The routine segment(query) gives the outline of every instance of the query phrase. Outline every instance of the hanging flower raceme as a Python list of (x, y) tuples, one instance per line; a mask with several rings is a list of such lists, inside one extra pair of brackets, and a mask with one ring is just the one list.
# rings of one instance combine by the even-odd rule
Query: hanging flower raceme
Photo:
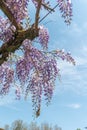
[(48, 29), (43, 26), (40, 26), (39, 29), (39, 41), (43, 48), (43, 49), (47, 49), (48, 47), (49, 38), (49, 34)]
[(66, 60), (68, 62), (73, 64), (74, 66), (75, 64), (75, 60), (72, 58), (70, 53), (66, 53), (63, 49), (61, 50), (54, 50), (52, 53), (53, 56), (54, 54), (54, 57), (59, 58), (63, 59), (61, 60)]
[[(60, 71), (57, 64), (57, 59), (60, 58), (63, 60), (65, 60), (72, 63), (73, 64), (75, 64), (75, 62), (73, 58), (71, 57), (70, 53), (66, 53), (62, 50), (55, 50), (51, 52), (43, 51), (41, 51), (32, 46), (32, 42), (30, 40), (26, 39), (23, 43), (24, 54), (23, 58), (18, 60), (16, 66), (16, 73), (19, 80), (22, 83), (26, 81), (27, 81), (27, 87), (25, 89), (25, 95), (26, 99), (27, 97), (30, 92), (32, 96), (33, 108), (33, 109), (35, 113), (39, 110), (41, 106), (41, 102), (42, 94), (44, 93), (45, 98), (47, 105), (49, 104), (52, 98), (55, 84), (56, 77), (59, 75), (60, 75), (59, 72)], [(27, 78), (28, 77), (30, 78)]]
[[(41, 100), (42, 94), (43, 92), (47, 103), (48, 104), (50, 102), (52, 97), (54, 88), (55, 80), (59, 72), (59, 68), (58, 70), (57, 65), (56, 59), (52, 56), (50, 56), (46, 54), (32, 46), (32, 42), (27, 39), (23, 42), (24, 54), (23, 58), (18, 60), (16, 66), (16, 73), (18, 78), (21, 83), (25, 82), (27, 78), (27, 80), (28, 84), (26, 89), (25, 90), (25, 97), (27, 97), (30, 92), (32, 96), (33, 108), (35, 112), (41, 107)], [(29, 77), (29, 78), (26, 77), (30, 76)]]
[(3, 42), (7, 42), (9, 39), (14, 38), (13, 35), (14, 35), (13, 32), (15, 32), (15, 27), (12, 25), (11, 24), (9, 20), (4, 18), (0, 16), (0, 40), (5, 41)]
[(8, 7), (12, 13), (15, 18), (18, 24), (19, 22), (20, 24), (21, 20), (23, 20), (27, 15), (28, 17), (27, 7), (29, 0), (5, 0), (5, 2)]
[(8, 65), (5, 61), (0, 67), (0, 88), (1, 86), (0, 91), (0, 95), (5, 95), (9, 92), (9, 88), (10, 88), (12, 81), (13, 83), (14, 75), (14, 70), (9, 67), (9, 63)]
[(43, 86), (44, 94), (46, 101), (47, 104), (49, 104), (52, 98), (55, 85), (55, 81), (57, 76), (58, 76), (59, 72), (59, 70), (57, 66), (57, 63), (55, 58), (50, 56), (46, 56), (46, 58), (44, 62), (43, 60), (42, 71), (42, 80)]
[(42, 92), (43, 87), (42, 89), (43, 85), (42, 84), (42, 79), (38, 74), (37, 76), (37, 71), (36, 71), (31, 75), (28, 86), (27, 87), (25, 95), (27, 96), (29, 92), (30, 94), (31, 92), (32, 98), (32, 103), (34, 104), (32, 104), (34, 112), (36, 113), (36, 112), (40, 107), (41, 109)]
[(19, 80), (23, 83), (25, 82), (28, 75), (27, 68), (26, 60), (23, 58), (21, 58), (17, 61), (16, 66), (16, 72)]
[(47, 106), (49, 104), (52, 98), (54, 89), (55, 83), (54, 84), (57, 74), (58, 76), (59, 71), (57, 67), (57, 65), (56, 60), (48, 57), (44, 57), (47, 59), (43, 59), (41, 63), (40, 62), (38, 67), (37, 70), (33, 71), (33, 72), (30, 78), (29, 83), (26, 90), (26, 97), (30, 91), (32, 95), (33, 108), (36, 114), (37, 111), (41, 106), (42, 93), (44, 93), (45, 98)]
[(72, 5), (71, 0), (58, 0), (57, 3), (58, 1), (60, 11), (62, 14), (62, 16), (67, 24), (70, 24), (72, 19)]

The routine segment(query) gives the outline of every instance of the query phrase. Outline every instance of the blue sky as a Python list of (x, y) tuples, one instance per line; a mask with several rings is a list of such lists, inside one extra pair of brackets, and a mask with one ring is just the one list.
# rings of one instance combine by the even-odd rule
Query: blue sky
[[(62, 127), (62, 130), (76, 130), (76, 128), (80, 128), (83, 130), (85, 126), (87, 126), (87, 74), (87, 0), (72, 0), (73, 4), (73, 18), (72, 23), (68, 28), (65, 24), (62, 19), (58, 10), (56, 8), (56, 12), (48, 16), (43, 22), (44, 25), (49, 28), (50, 35), (49, 50), (50, 50), (58, 48), (63, 49), (63, 48), (67, 51), (71, 52), (72, 56), (75, 58), (76, 62), (76, 66), (74, 66), (68, 63), (60, 61), (58, 61), (58, 65), (61, 70), (61, 81), (57, 80), (56, 83), (54, 95), (51, 104), (47, 107), (43, 101), (42, 103), (41, 116), (34, 121), (38, 124), (45, 122), (50, 123), (48, 124), (56, 125), (56, 124), (61, 127)], [(23, 99), (19, 101), (14, 100), (14, 96), (11, 92), (8, 96), (3, 99), (0, 100), (0, 126), (4, 127), (4, 124), (11, 124), (14, 120), (19, 119), (21, 119), (28, 123), (32, 122), (33, 121), (32, 114), (32, 105), (30, 96), (28, 102)], [(43, 17), (44, 13), (42, 13)]]

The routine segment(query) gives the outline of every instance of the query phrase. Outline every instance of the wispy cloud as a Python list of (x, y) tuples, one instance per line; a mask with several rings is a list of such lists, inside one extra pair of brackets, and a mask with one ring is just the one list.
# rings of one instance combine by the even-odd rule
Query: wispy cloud
[(22, 110), (14, 106), (8, 104), (3, 106), (5, 107), (12, 110), (16, 111), (20, 111), (18, 112), (22, 111)]
[(66, 62), (63, 62), (59, 61), (58, 64), (59, 69), (60, 67), (61, 73), (61, 81), (63, 82), (59, 83), (58, 87), (59, 86), (61, 87), (57, 89), (59, 90), (55, 93), (57, 94), (59, 91), (60, 89), (60, 93), (62, 90), (63, 92), (68, 91), (69, 91), (69, 90), (74, 92), (75, 93), (80, 95), (84, 95), (87, 96), (87, 72), (86, 74), (87, 70), (87, 57), (86, 59), (87, 55), (87, 45), (84, 46), (84, 44), (81, 49), (80, 51), (79, 49), (79, 54), (75, 56), (76, 64), (76, 66), (72, 66), (72, 65)]
[(21, 111), (22, 110), (18, 108), (14, 105), (18, 102), (15, 102), (18, 100), (15, 100), (15, 96), (11, 94), (8, 95), (0, 98), (0, 107), (5, 108), (11, 110), (17, 111)]
[(10, 93), (9, 91), (9, 94), (2, 97), (0, 95), (0, 106), (4, 106), (9, 104), (13, 104), (15, 101), (15, 93), (14, 95), (12, 90)]
[(12, 100), (10, 96), (9, 98), (0, 98), (0, 106), (4, 106), (4, 105), (13, 103), (13, 98)]
[(81, 104), (75, 103), (73, 104), (69, 104), (66, 106), (73, 109), (77, 109), (81, 108)]
[(69, 30), (69, 34), (70, 33), (72, 34), (77, 33), (77, 35), (81, 35), (82, 33), (82, 28), (80, 27), (75, 23), (72, 24), (72, 28), (73, 29)]

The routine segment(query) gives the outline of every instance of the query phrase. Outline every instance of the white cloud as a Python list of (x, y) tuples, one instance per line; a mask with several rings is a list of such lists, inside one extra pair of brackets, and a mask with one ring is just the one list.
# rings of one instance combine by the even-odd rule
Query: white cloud
[(0, 96), (0, 106), (4, 106), (9, 104), (13, 104), (15, 101), (15, 95), (12, 90), (13, 89), (11, 89), (8, 95)]
[(87, 53), (87, 45), (84, 45), (82, 49), (83, 49), (84, 53)]
[(14, 101), (14, 100), (11, 96), (7, 96), (3, 98), (0, 98), (0, 106), (2, 106), (13, 103)]
[(15, 98), (15, 95), (13, 94), (9, 94), (9, 95), (2, 97), (0, 97), (0, 107), (10, 109), (16, 111), (20, 111), (22, 110), (14, 105), (18, 102), (17, 101)]
[(71, 32), (80, 34), (81, 33), (82, 33), (81, 27), (79, 27), (75, 22), (72, 26), (72, 30), (70, 30)]
[(76, 23), (73, 22), (71, 26), (67, 29), (67, 28), (61, 31), (62, 33), (67, 34), (69, 35), (67, 36), (74, 36), (76, 38), (80, 36), (82, 36), (82, 35), (84, 31), (83, 30), (83, 26), (81, 27)]
[(87, 57), (86, 59), (87, 55), (87, 48), (86, 44), (85, 46), (83, 45), (81, 50), (79, 50), (79, 54), (78, 55), (77, 54), (75, 58), (76, 62), (76, 66), (74, 66), (68, 63), (63, 61), (59, 61), (58, 64), (59, 69), (60, 67), (61, 81), (63, 81), (59, 83), (58, 81), (58, 86), (61, 86), (56, 88), (58, 88), (58, 92), (57, 90), (56, 94), (62, 91), (63, 93), (70, 90), (71, 91), (75, 93), (80, 95), (84, 95), (87, 96)]
[(73, 103), (75, 104), (68, 104), (67, 107), (75, 109), (77, 109), (81, 108), (81, 105), (77, 103)]
[(11, 103), (11, 105), (7, 104), (8, 105), (3, 106), (9, 109), (17, 111), (21, 111), (22, 110), (14, 106), (13, 107)]

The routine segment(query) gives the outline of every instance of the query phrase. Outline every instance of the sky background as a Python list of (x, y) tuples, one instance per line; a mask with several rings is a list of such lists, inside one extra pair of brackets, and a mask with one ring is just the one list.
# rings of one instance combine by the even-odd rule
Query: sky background
[[(76, 66), (74, 66), (66, 62), (58, 61), (58, 65), (61, 70), (61, 82), (57, 79), (53, 98), (50, 105), (47, 107), (44, 102), (43, 100), (42, 104), (41, 113), (40, 117), (34, 120), (33, 120), (32, 113), (32, 107), (31, 98), (27, 101), (26, 102), (23, 98), (19, 101), (14, 100), (13, 94), (11, 93), (6, 97), (2, 99), (0, 99), (0, 127), (2, 127), (6, 124), (11, 124), (14, 120), (21, 119), (25, 122), (30, 123), (31, 121), (35, 121), (38, 124), (46, 122), (53, 125), (57, 125), (56, 124), (62, 128), (62, 130), (76, 130), (76, 128), (80, 128), (83, 130), (86, 125), (87, 127), (87, 0), (72, 0), (73, 6), (73, 18), (72, 23), (70, 26), (66, 26), (66, 25), (60, 15), (58, 8), (57, 7), (56, 12), (48, 16), (42, 23), (43, 24), (49, 29), (50, 35), (49, 50), (57, 49), (57, 48), (61, 49), (65, 48), (66, 52), (71, 52), (72, 56), (74, 57), (76, 62)], [(31, 7), (32, 13), (29, 15), (32, 15), (32, 20), (34, 15), (33, 9), (33, 6)], [(44, 11), (41, 15), (43, 17), (45, 13)], [(55, 2), (51, 3), (53, 4), (54, 3), (55, 5)]]

